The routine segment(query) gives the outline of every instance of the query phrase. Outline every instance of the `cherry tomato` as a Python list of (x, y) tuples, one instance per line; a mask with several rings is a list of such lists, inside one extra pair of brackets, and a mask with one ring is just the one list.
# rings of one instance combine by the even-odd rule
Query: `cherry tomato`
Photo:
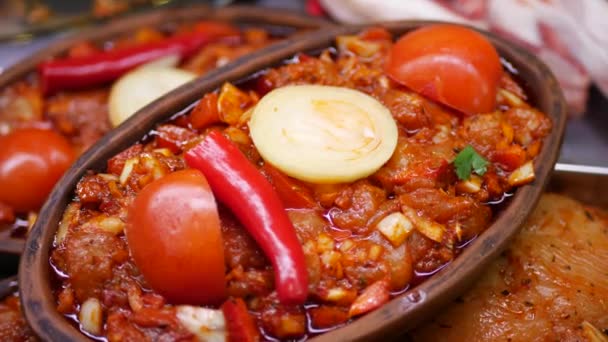
[(495, 109), (497, 91), (502, 73), (502, 69), (498, 53), (489, 41), (480, 33), (464, 27), (453, 25), (433, 25), (416, 30), (404, 35), (395, 43), (390, 52), (385, 67), (385, 72), (394, 80), (429, 98), (468, 114), (488, 112)]
[(130, 251), (135, 263), (150, 286), (175, 304), (219, 304), (225, 297), (226, 293), (224, 256), (219, 217), (215, 200), (207, 181), (199, 170), (188, 169), (171, 173), (149, 184), (138, 193), (128, 212), (126, 235)]
[(69, 167), (75, 157), (74, 152), (68, 141), (62, 136), (50, 130), (31, 128), (26, 128), (13, 131), (7, 135), (0, 137), (0, 201), (10, 206), (17, 212), (25, 212), (39, 209), (57, 181)]

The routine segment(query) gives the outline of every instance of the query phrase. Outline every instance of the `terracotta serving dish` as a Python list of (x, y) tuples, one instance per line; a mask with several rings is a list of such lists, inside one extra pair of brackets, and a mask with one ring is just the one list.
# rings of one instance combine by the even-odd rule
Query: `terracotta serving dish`
[[(181, 111), (199, 99), (201, 95), (217, 88), (225, 81), (237, 81), (265, 68), (277, 65), (298, 52), (314, 52), (332, 45), (337, 35), (358, 33), (363, 27), (352, 26), (330, 28), (303, 36), (291, 38), (248, 56), (232, 67), (220, 68), (174, 91), (144, 108), (137, 114), (102, 139), (76, 162), (60, 181), (43, 207), (38, 220), (28, 238), (20, 266), (21, 297), (26, 317), (34, 330), (43, 340), (77, 341), (87, 339), (60, 314), (56, 311), (54, 298), (51, 291), (49, 253), (58, 224), (66, 205), (72, 199), (76, 183), (87, 170), (102, 170), (109, 158), (139, 140), (158, 123)], [(491, 260), (501, 252), (534, 207), (550, 175), (559, 153), (566, 119), (566, 106), (557, 81), (546, 66), (531, 54), (492, 35), (486, 34), (497, 48), (502, 57), (518, 71), (517, 77), (524, 86), (532, 99), (532, 103), (550, 116), (553, 122), (553, 130), (545, 140), (542, 150), (535, 161), (536, 181), (518, 189), (507, 206), (497, 216), (493, 224), (464, 250), (462, 254), (438, 273), (416, 287), (393, 299), (382, 307), (343, 327), (313, 338), (320, 341), (385, 340), (392, 336), (397, 336), (439, 309), (448, 301), (454, 298), (469, 285)], [(430, 23), (418, 21), (404, 21), (384, 25), (397, 35)]]
[[(189, 22), (204, 19), (219, 20), (232, 22), (239, 26), (252, 26), (264, 28), (272, 34), (281, 37), (286, 37), (299, 31), (304, 32), (330, 25), (329, 23), (321, 19), (306, 16), (289, 11), (277, 10), (270, 10), (257, 7), (241, 6), (233, 6), (219, 9), (215, 9), (205, 6), (198, 5), (185, 8), (169, 8), (113, 21), (105, 26), (90, 29), (78, 34), (72, 35), (65, 39), (58, 41), (39, 51), (0, 73), (0, 89), (22, 79), (35, 70), (38, 64), (52, 56), (62, 55), (71, 47), (82, 41), (102, 42), (132, 31), (138, 28), (147, 26), (156, 27), (169, 23)], [(0, 253), (15, 254), (20, 254), (24, 246), (24, 239), (11, 237), (10, 227), (0, 225)]]

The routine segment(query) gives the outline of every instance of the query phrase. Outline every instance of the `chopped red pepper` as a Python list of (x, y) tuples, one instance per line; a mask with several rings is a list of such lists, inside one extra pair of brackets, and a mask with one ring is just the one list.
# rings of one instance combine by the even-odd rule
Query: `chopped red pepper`
[(228, 336), (228, 342), (256, 342), (260, 340), (260, 335), (251, 316), (250, 315), (244, 302), (241, 298), (228, 299), (221, 307), (223, 313), (227, 324)]
[(160, 125), (156, 130), (155, 135), (155, 140), (157, 148), (168, 148), (171, 152), (176, 153), (180, 152), (183, 144), (196, 137), (196, 134), (190, 130), (185, 128), (170, 124)]
[(318, 206), (309, 191), (305, 188), (297, 184), (297, 182), (282, 173), (272, 166), (265, 162), (261, 169), (262, 172), (272, 184), (283, 203), (286, 208), (298, 209), (309, 208), (307, 209), (317, 208)]
[(284, 304), (302, 304), (306, 300), (308, 291), (307, 270), (303, 250), (292, 223), (288, 217), (279, 197), (271, 185), (257, 169), (241, 152), (238, 147), (218, 131), (211, 131), (204, 140), (185, 154), (185, 160), (190, 167), (200, 170), (206, 177), (216, 197), (228, 206), (256, 241), (272, 263), (275, 274), (275, 284), (279, 300)]
[(240, 38), (231, 31), (214, 31), (210, 33), (195, 31), (186, 34), (182, 34), (158, 41), (102, 52), (71, 58), (57, 59), (41, 63), (38, 67), (42, 89), (46, 95), (64, 89), (76, 89), (105, 83), (116, 79), (128, 71), (142, 64), (170, 55), (177, 55), (182, 59), (194, 54), (199, 49), (208, 43), (222, 39), (232, 40)]
[(218, 95), (215, 93), (206, 93), (203, 97), (194, 108), (190, 114), (190, 120), (192, 127), (196, 129), (200, 129), (205, 128), (212, 124), (220, 122), (220, 119), (218, 109)]
[(363, 314), (376, 309), (389, 301), (390, 297), (389, 288), (389, 283), (387, 279), (383, 279), (375, 282), (363, 290), (363, 291), (350, 307), (349, 314), (351, 317)]

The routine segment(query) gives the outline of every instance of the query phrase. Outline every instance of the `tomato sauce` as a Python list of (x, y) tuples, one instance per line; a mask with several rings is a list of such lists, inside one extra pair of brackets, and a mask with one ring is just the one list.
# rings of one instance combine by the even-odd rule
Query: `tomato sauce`
[[(216, 91), (219, 121), (209, 126), (192, 128), (191, 111), (158, 125), (153, 134), (109, 160), (107, 169), (102, 173), (91, 172), (82, 178), (59, 226), (50, 259), (58, 274), (54, 290), (58, 311), (84, 327), (78, 319), (82, 304), (93, 299), (99, 301), (103, 319), (93, 336), (110, 340), (173, 340), (194, 338), (196, 333), (188, 329), (176, 314), (184, 305), (173, 305), (148, 286), (129, 254), (128, 243), (122, 230), (129, 205), (143, 187), (166, 174), (186, 168), (182, 154), (198, 143), (211, 130), (221, 130), (272, 183), (286, 206), (288, 215), (295, 228), (306, 258), (309, 283), (306, 305), (284, 305), (278, 301), (273, 280), (273, 270), (264, 254), (230, 211), (221, 205), (219, 210), (226, 268), (225, 279), (229, 296), (243, 299), (264, 340), (301, 340), (342, 326), (377, 307), (352, 307), (362, 295), (386, 299), (405, 292), (434, 274), (454, 259), (467, 244), (489, 227), (499, 203), (523, 183), (514, 183), (511, 175), (535, 157), (551, 127), (551, 119), (527, 103), (525, 93), (507, 73), (503, 74), (495, 111), (465, 116), (413, 92), (389, 79), (382, 68), (387, 52), (393, 44), (389, 33), (371, 40), (364, 34), (348, 37), (350, 43), (323, 51), (319, 56), (300, 55), (279, 67), (268, 69), (239, 86), (226, 85)], [(266, 168), (249, 135), (247, 123), (249, 110), (269, 90), (291, 84), (320, 84), (353, 88), (373, 96), (389, 109), (399, 128), (398, 145), (391, 159), (370, 177), (344, 184), (320, 185), (296, 180)], [(471, 146), (489, 162), (485, 173), (464, 181), (457, 178), (453, 161), (466, 146)], [(404, 241), (395, 243), (377, 227), (384, 219), (394, 213), (410, 213), (417, 224)]]

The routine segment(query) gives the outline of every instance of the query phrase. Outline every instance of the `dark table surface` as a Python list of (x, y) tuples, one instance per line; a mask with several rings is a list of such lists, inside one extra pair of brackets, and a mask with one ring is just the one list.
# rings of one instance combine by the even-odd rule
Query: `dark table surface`
[[(587, 165), (608, 167), (608, 101), (597, 89), (593, 88), (589, 97), (588, 110), (581, 118), (573, 119), (568, 123), (564, 144), (561, 153), (560, 162)], [(0, 43), (0, 71), (17, 62), (22, 58), (45, 46), (55, 40), (71, 33), (66, 32), (38, 38), (25, 42)], [(244, 1), (244, 3), (255, 4), (263, 6), (285, 8), (302, 12), (304, 7), (302, 0), (263, 0), (261, 1)]]

